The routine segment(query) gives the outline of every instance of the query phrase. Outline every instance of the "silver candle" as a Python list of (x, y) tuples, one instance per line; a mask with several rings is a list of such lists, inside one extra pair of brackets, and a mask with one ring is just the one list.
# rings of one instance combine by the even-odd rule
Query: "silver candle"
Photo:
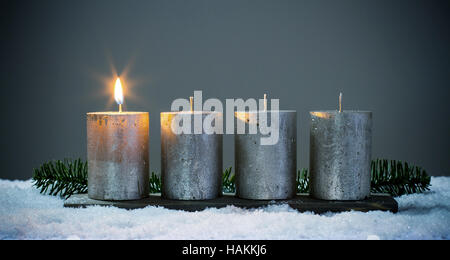
[[(246, 128), (250, 128), (250, 124), (256, 124), (258, 127), (261, 122), (261, 115), (267, 112), (267, 120), (273, 117), (275, 113), (278, 113), (279, 119), (279, 138), (277, 143), (272, 145), (261, 145), (261, 138), (264, 136), (259, 131), (255, 134), (235, 134), (235, 159), (236, 181), (236, 193), (238, 197), (246, 199), (262, 200), (283, 199), (292, 198), (296, 193), (296, 152), (297, 144), (296, 111), (270, 111), (263, 111), (236, 112), (235, 117), (246, 124)], [(235, 126), (236, 132), (237, 124)]]
[(89, 198), (101, 200), (133, 200), (143, 198), (149, 196), (149, 161), (148, 156), (149, 117), (147, 112), (96, 112), (98, 113), (87, 113), (87, 147), (88, 169), (88, 194)]
[(327, 200), (362, 200), (370, 195), (370, 175), (372, 140), (372, 113), (367, 111), (317, 111), (315, 112), (310, 112), (311, 117), (310, 134), (310, 194), (315, 198)]
[(165, 112), (161, 113), (161, 166), (162, 188), (162, 197), (169, 199), (180, 200), (203, 200), (216, 198), (222, 194), (222, 172), (223, 168), (222, 157), (222, 134), (195, 133), (187, 134), (183, 133), (177, 134), (173, 132), (172, 124), (174, 119), (177, 115), (184, 116), (191, 122), (191, 126), (194, 126), (195, 116), (199, 117), (203, 121), (209, 115), (215, 117), (216, 122), (222, 122), (222, 113), (201, 111), (193, 111), (189, 112)]

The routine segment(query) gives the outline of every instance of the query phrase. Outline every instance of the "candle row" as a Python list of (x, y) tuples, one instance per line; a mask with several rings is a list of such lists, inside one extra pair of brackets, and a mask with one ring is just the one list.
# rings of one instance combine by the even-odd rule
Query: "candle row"
[[(87, 114), (88, 186), (89, 198), (103, 200), (135, 200), (149, 196), (149, 136), (149, 117), (147, 112), (97, 112)], [(340, 111), (321, 111), (311, 112), (310, 137), (310, 190), (312, 197), (328, 200), (362, 200), (370, 195), (370, 177), (372, 117), (371, 112), (359, 111)], [(211, 116), (217, 122), (222, 120), (222, 113), (201, 111), (161, 112), (161, 162), (162, 196), (167, 199), (184, 200), (203, 200), (216, 198), (222, 194), (223, 146), (222, 134), (206, 133), (178, 134), (173, 131), (173, 120), (181, 115), (194, 126), (196, 117), (202, 121)], [(262, 124), (261, 120), (270, 120), (271, 116), (265, 117), (266, 114), (278, 116), (278, 142), (272, 145), (260, 145), (262, 133), (250, 134), (235, 134), (235, 156), (236, 194), (239, 198), (261, 200), (284, 199), (292, 198), (296, 193), (297, 123), (297, 111), (268, 111), (235, 112), (235, 118), (244, 122), (247, 129), (252, 124)]]

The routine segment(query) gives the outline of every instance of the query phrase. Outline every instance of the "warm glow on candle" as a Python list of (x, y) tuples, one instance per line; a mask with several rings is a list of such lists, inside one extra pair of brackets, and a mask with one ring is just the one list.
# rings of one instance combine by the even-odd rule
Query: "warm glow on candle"
[(115, 92), (115, 102), (116, 100), (117, 104), (122, 105), (123, 103), (124, 98), (123, 97), (123, 92), (122, 85), (120, 79), (121, 78), (117, 78), (116, 82), (115, 83), (114, 94)]
[(332, 117), (332, 115), (330, 113), (326, 112), (311, 112), (310, 111), (311, 115), (321, 118), (328, 119)]

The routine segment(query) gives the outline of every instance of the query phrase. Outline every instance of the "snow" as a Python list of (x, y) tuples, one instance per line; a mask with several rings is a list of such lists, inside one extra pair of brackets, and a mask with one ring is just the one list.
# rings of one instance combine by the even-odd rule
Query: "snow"
[(331, 213), (319, 215), (311, 213), (300, 213), (286, 206), (270, 206), (259, 209), (248, 210), (230, 206), (222, 209), (209, 209), (199, 212), (189, 212), (170, 210), (158, 207), (147, 207), (143, 209), (129, 210), (98, 206), (81, 209), (64, 208), (62, 199), (41, 194), (32, 185), (31, 181), (18, 181), (0, 180), (0, 239), (67, 239), (71, 240), (86, 239), (222, 239), (230, 240), (253, 239), (365, 239), (373, 240), (383, 239), (450, 239), (450, 177), (432, 177), (431, 191), (424, 194), (405, 195), (396, 199), (399, 204), (399, 213), (395, 214), (388, 212), (375, 211), (366, 213), (359, 212)]

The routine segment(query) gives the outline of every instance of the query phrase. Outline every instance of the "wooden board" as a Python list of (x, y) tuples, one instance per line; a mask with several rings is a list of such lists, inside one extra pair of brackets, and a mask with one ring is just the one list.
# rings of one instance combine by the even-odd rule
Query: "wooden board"
[(216, 199), (200, 201), (184, 201), (163, 199), (159, 194), (153, 194), (144, 199), (131, 201), (102, 201), (89, 199), (87, 194), (77, 194), (66, 200), (64, 206), (75, 208), (93, 206), (112, 206), (127, 209), (132, 209), (143, 208), (149, 206), (158, 206), (170, 209), (189, 211), (200, 211), (209, 208), (222, 208), (231, 205), (242, 208), (257, 208), (272, 205), (280, 205), (287, 204), (291, 207), (301, 212), (306, 212), (308, 211), (320, 214), (321, 213), (330, 212), (359, 211), (366, 212), (374, 210), (389, 211), (396, 213), (398, 210), (398, 204), (391, 196), (383, 194), (372, 194), (368, 199), (360, 201), (328, 201), (311, 198), (308, 194), (298, 194), (295, 198), (287, 200), (278, 200), (274, 201), (262, 200), (250, 200), (237, 198), (232, 194), (226, 194)]

